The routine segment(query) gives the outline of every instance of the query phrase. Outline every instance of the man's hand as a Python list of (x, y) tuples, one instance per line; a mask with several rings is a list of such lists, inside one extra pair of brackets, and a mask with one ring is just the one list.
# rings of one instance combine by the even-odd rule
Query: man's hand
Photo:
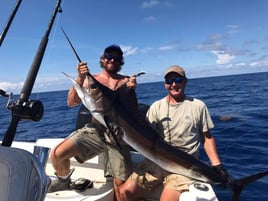
[(226, 184), (230, 184), (232, 183), (232, 179), (231, 178), (222, 164), (218, 164), (220, 165), (213, 166), (214, 171), (218, 173), (221, 177), (223, 182), (220, 184), (224, 187), (226, 187)]
[(127, 87), (135, 89), (137, 85), (136, 78), (136, 76), (133, 76), (129, 77), (129, 79), (127, 83), (126, 82)]
[(87, 64), (86, 62), (82, 62), (78, 64), (77, 69), (78, 75), (77, 82), (81, 85), (82, 85), (85, 79), (87, 74), (89, 73), (89, 68), (88, 70)]

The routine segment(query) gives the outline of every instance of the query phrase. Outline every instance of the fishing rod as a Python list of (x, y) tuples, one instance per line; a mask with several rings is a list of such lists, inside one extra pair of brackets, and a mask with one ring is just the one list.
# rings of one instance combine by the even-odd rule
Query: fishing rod
[[(81, 60), (77, 52), (71, 42), (69, 38), (62, 27), (61, 28), (61, 29), (64, 35), (72, 49), (78, 61), (81, 62)], [(137, 77), (146, 73), (143, 71), (138, 73), (134, 75), (132, 75), (132, 76)], [(130, 77), (130, 76), (126, 76), (129, 77)]]
[[(78, 61), (81, 63), (81, 60), (77, 52), (71, 42), (69, 38), (62, 27), (61, 28), (61, 29), (64, 35), (72, 49)], [(111, 128), (107, 122), (107, 124), (108, 128), (116, 143), (119, 148), (121, 148), (121, 146), (115, 134)], [(133, 76), (137, 77), (141, 75), (145, 74), (145, 72), (142, 72), (138, 73), (134, 75)], [(94, 79), (95, 79), (89, 72), (87, 76), (89, 76), (93, 78)], [(66, 75), (65, 72), (64, 74)]]
[(13, 20), (15, 15), (16, 15), (16, 13), (22, 1), (23, 0), (18, 0), (14, 8), (12, 13), (11, 14), (5, 27), (4, 28), (4, 29), (0, 36), (0, 46), (2, 45), (2, 41), (3, 42), (6, 35)]
[(32, 64), (27, 76), (26, 80), (21, 91), (19, 99), (10, 106), (9, 109), (12, 109), (12, 119), (2, 142), (2, 146), (11, 146), (13, 140), (16, 132), (17, 126), (20, 120), (23, 119), (38, 121), (42, 118), (43, 114), (43, 105), (41, 101), (28, 101), (37, 75), (45, 52), (49, 37), (50, 32), (52, 28), (55, 18), (58, 12), (63, 12), (60, 5), (62, 0), (58, 0), (55, 7), (49, 23), (46, 31), (40, 43)]
[[(62, 27), (61, 28), (61, 29), (64, 35), (72, 49), (78, 61), (81, 63), (81, 60), (77, 52), (71, 42), (69, 38)], [(115, 134), (108, 124), (107, 123), (108, 128), (114, 139), (118, 147), (121, 148), (121, 146), (117, 139)], [(93, 77), (89, 72), (87, 76), (89, 76), (93, 78)], [(63, 73), (63, 74), (67, 75), (64, 73)]]
[(80, 64), (81, 62), (81, 60), (77, 52), (71, 42), (69, 38), (62, 27), (61, 28), (61, 29), (64, 35), (72, 49), (76, 57), (79, 62)]

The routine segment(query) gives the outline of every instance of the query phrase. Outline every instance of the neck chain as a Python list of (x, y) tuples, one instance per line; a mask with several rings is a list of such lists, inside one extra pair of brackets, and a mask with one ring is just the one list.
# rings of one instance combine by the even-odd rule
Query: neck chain
[(168, 96), (167, 99), (168, 108), (167, 111), (167, 121), (168, 135), (168, 140), (171, 145), (171, 136), (170, 127), (170, 123), (169, 122), (171, 121), (170, 116), (170, 96)]

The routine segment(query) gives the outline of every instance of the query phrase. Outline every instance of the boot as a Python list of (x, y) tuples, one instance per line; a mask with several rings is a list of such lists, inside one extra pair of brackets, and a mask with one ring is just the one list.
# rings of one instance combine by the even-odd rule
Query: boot
[(65, 190), (69, 190), (70, 188), (71, 180), (71, 176), (74, 170), (74, 168), (70, 170), (69, 174), (65, 177), (64, 178), (57, 175), (57, 173), (55, 173), (55, 174), (57, 178), (53, 180), (52, 181), (49, 187), (48, 188), (47, 193), (51, 193), (53, 192)]

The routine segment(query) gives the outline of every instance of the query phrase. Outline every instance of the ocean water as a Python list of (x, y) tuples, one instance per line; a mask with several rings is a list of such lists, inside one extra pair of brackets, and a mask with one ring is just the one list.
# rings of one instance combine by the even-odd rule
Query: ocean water
[[(216, 139), (218, 151), (222, 161), (229, 173), (234, 179), (244, 177), (268, 169), (268, 73), (255, 73), (250, 74), (205, 78), (193, 79), (189, 80), (186, 90), (186, 94), (203, 100), (207, 104), (216, 128), (212, 128), (212, 133)], [(65, 137), (74, 130), (79, 107), (68, 108), (66, 104), (67, 91), (58, 91), (56, 92), (35, 93), (31, 95), (31, 99), (36, 100), (41, 100), (45, 108), (43, 118), (38, 122), (24, 121), (20, 121), (18, 125), (15, 140), (24, 141), (34, 141), (39, 138), (50, 138)], [(241, 195), (241, 201), (268, 201), (268, 176), (245, 187)], [(141, 103), (150, 104), (154, 101), (163, 97), (166, 93), (162, 82), (138, 84), (137, 91), (138, 98)], [(0, 139), (3, 139), (9, 124), (11, 116), (10, 111), (6, 109), (7, 98), (0, 97)], [(215, 185), (213, 186), (219, 200), (224, 201), (230, 200), (231, 193), (229, 189), (224, 189)], [(205, 154), (201, 151), (201, 158), (204, 162), (209, 163)], [(222, 121), (223, 116), (228, 121)], [(18, 100), (15, 95), (14, 100)]]

